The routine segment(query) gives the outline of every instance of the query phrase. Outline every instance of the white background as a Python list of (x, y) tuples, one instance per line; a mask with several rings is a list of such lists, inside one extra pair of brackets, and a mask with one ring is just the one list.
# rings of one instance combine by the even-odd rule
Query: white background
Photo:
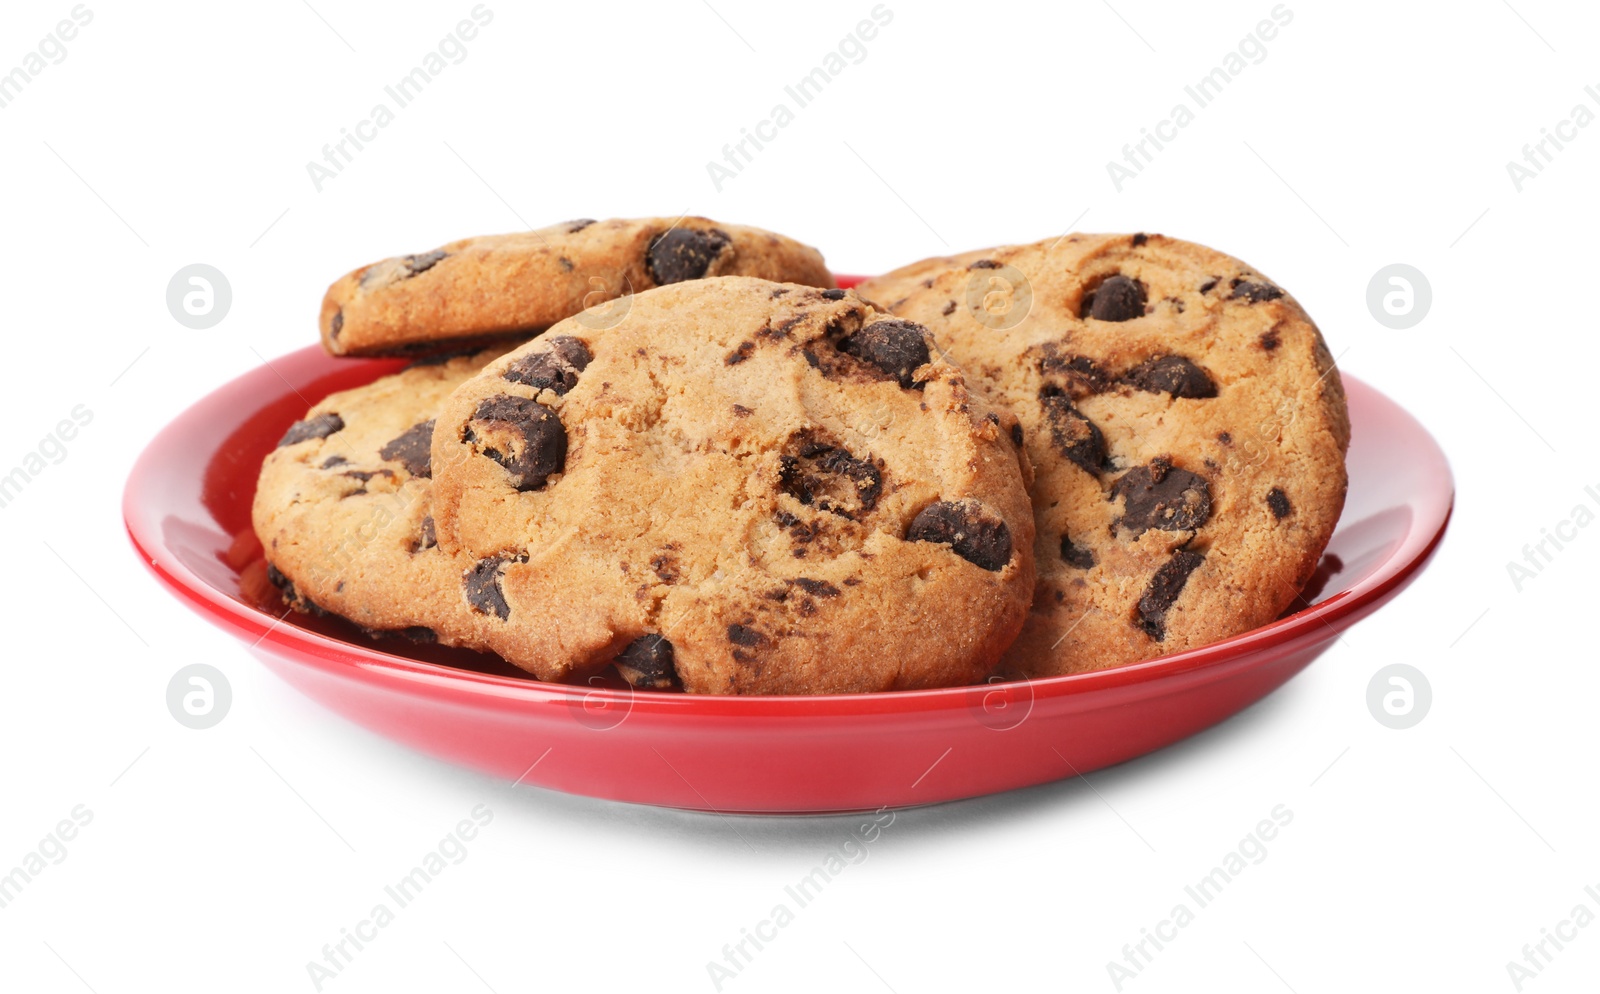
[[(324, 990), (714, 990), (705, 967), (849, 833), (853, 819), (724, 819), (511, 788), (396, 747), (308, 703), (158, 587), (126, 545), (117, 505), (130, 462), (159, 427), (217, 384), (313, 339), (322, 289), (353, 266), (461, 237), (578, 217), (697, 214), (769, 227), (822, 247), (836, 271), (869, 273), (931, 254), (1081, 231), (1161, 231), (1238, 254), (1292, 290), (1319, 322), (1344, 368), (1397, 398), (1436, 434), (1452, 458), (1460, 494), (1449, 539), (1423, 578), (1275, 695), (1224, 725), (1161, 753), (1077, 781), (900, 814), (891, 827), (724, 990), (1115, 990), (1106, 969), (1278, 804), (1294, 814), (1268, 850), (1124, 989), (1138, 991), (1515, 990), (1506, 966), (1600, 885), (1595, 796), (1597, 527), (1587, 529), (1519, 592), (1505, 569), (1600, 486), (1594, 438), (1597, 339), (1594, 238), (1600, 126), (1590, 126), (1518, 193), (1505, 167), (1600, 86), (1594, 7), (1543, 0), (1325, 4), (1290, 0), (1293, 22), (1120, 193), (1105, 170), (1271, 11), (1270, 0), (1164, 5), (1127, 0), (1041, 5), (888, 3), (894, 21), (720, 193), (705, 169), (870, 12), (871, 0), (778, 5), (670, 0), (630, 8), (488, 0), (494, 22), (320, 194), (305, 171), (474, 6), (342, 0), (126, 5), (90, 0), (95, 19), (0, 115), (0, 255), (7, 373), (0, 397), (0, 473), (18, 464), (76, 404), (95, 419), (1, 515), (5, 681), (0, 694), (0, 873), (17, 864), (77, 804), (94, 820), (0, 916), (0, 990), (309, 991), (306, 967), (478, 803), (495, 815), (468, 851)], [(235, 690), (232, 713), (208, 732), (181, 728), (163, 704), (168, 678), (191, 661), (220, 666)], [(163, 302), (168, 278), (193, 261), (218, 266), (233, 284), (232, 313), (207, 332), (180, 327)], [(1421, 725), (1394, 732), (1367, 713), (1365, 687), (1379, 666), (1403, 660), (1426, 672), (1435, 700)], [(1381, 327), (1364, 303), (1368, 278), (1393, 261), (1418, 266), (1432, 283), (1433, 310), (1409, 331)], [(0, 73), (20, 63), (73, 4), (29, 0), (0, 8)], [(1600, 970), (1600, 927), (1589, 925), (1524, 990), (1591, 990)]]

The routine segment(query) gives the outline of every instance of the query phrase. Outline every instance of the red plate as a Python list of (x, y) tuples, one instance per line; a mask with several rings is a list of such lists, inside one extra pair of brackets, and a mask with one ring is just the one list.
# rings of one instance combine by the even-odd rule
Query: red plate
[(404, 367), (404, 361), (333, 359), (312, 345), (243, 376), (196, 403), (157, 435), (137, 461), (125, 489), (123, 511), (132, 542), (156, 575), (201, 615), (242, 639), (262, 661), (301, 691), (354, 721), (425, 752), (504, 778), (596, 797), (721, 812), (837, 812), (923, 804), (976, 796), (1073, 776), (1151, 752), (1219, 722), (1274, 690), (1316, 657), (1344, 630), (1390, 599), (1421, 571), (1443, 536), (1453, 505), (1453, 481), (1445, 455), (1419, 422), (1374, 389), (1345, 376), (1355, 437), (1349, 455), (1350, 489), (1341, 524), (1299, 610), (1255, 631), (1205, 647), (1138, 664), (1074, 676), (942, 690), (812, 697), (710, 697), (634, 691), (613, 681), (578, 687), (539, 683), (495, 657), (459, 650), (369, 640), (341, 621), (288, 616), (256, 606), (245, 590), (259, 587), (260, 551), (250, 527), (250, 507), (261, 460), (310, 403)]

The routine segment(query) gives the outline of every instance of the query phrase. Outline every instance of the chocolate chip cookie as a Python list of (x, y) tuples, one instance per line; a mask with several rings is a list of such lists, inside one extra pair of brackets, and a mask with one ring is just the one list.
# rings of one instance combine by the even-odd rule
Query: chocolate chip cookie
[(1343, 508), (1349, 428), (1340, 376), (1316, 326), (1282, 288), (1244, 263), (1204, 247), (1157, 235), (1080, 235), (917, 263), (860, 285), (859, 293), (928, 328), (950, 359), (965, 369), (975, 392), (1019, 416), (1034, 472), (1037, 586), (1029, 621), (1004, 659), (1003, 672), (1029, 676), (1064, 674), (1142, 660), (1235, 635), (1271, 621), (1289, 607), (1314, 570)]
[[(830, 288), (835, 285), (819, 251), (779, 235), (751, 227), (723, 224), (699, 217), (572, 221), (533, 231), (464, 239), (427, 252), (391, 258), (353, 271), (330, 286), (322, 305), (320, 324), (325, 349), (332, 355), (406, 355), (470, 349), (510, 334), (527, 338), (558, 321), (605, 302), (651, 288), (710, 276), (745, 275)], [(621, 301), (585, 316), (591, 327), (603, 327), (622, 319), (627, 306)]]
[(726, 276), (638, 293), (624, 322), (603, 331), (570, 319), (486, 367), (442, 405), (433, 437), (434, 509), (439, 544), (476, 562), (463, 584), (466, 600), (491, 624), (488, 641), (501, 655), (547, 680), (574, 679), (613, 663), (635, 685), (727, 694), (889, 691), (970, 683), (988, 673), (1022, 625), (1033, 590), (1033, 521), (1016, 421), (969, 395), (964, 374), (938, 356), (923, 326), (876, 311), (851, 292)]
[(359, 388), (330, 395), (289, 428), (276, 448), (264, 461), (253, 506), (253, 522), (269, 565), (268, 574), (291, 605), (304, 612), (333, 612), (376, 634), (395, 634), (418, 640), (484, 649), (482, 616), (471, 610), (461, 595), (461, 576), (474, 563), (461, 561), (437, 547), (431, 507), (432, 474), (431, 441), (435, 414), (449, 393), (504, 350), (437, 362), (427, 361)]

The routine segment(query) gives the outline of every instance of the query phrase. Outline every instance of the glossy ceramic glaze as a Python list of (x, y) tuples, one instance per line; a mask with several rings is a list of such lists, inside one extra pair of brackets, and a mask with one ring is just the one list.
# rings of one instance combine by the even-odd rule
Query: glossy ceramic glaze
[(800, 698), (709, 697), (634, 691), (616, 680), (574, 687), (538, 683), (494, 656), (366, 637), (341, 621), (288, 615), (260, 598), (262, 562), (248, 514), (261, 459), (311, 402), (403, 367), (403, 361), (331, 359), (313, 345), (250, 372), (199, 401), (158, 434), (137, 462), (125, 487), (124, 518), (134, 545), (154, 574), (204, 618), (236, 635), (268, 666), (313, 699), (393, 740), (505, 779), (603, 798), (724, 812), (800, 813), (876, 809), (964, 798), (1074, 776), (1161, 748), (1226, 718), (1275, 689), (1319, 655), (1342, 631), (1382, 605), (1418, 574), (1443, 536), (1453, 504), (1453, 483), (1445, 456), (1419, 423), (1377, 391), (1346, 375), (1353, 430), (1348, 504), (1321, 567), (1296, 611), (1265, 627), (1217, 644), (1148, 662), (1074, 676), (946, 690)]

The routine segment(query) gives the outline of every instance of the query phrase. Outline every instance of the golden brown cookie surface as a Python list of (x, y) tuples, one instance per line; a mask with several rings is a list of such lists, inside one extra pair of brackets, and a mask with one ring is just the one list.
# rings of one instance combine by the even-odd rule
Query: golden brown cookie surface
[[(424, 253), (395, 257), (357, 269), (335, 282), (328, 290), (321, 308), (320, 325), (325, 350), (334, 355), (404, 355), (461, 350), (511, 334), (526, 338), (589, 307), (647, 289), (710, 276), (745, 275), (832, 288), (834, 281), (818, 251), (791, 239), (756, 228), (718, 223), (702, 217), (571, 221), (528, 232), (463, 239)], [(587, 319), (598, 328), (620, 319), (627, 309), (621, 303), (591, 312)]]
[(297, 609), (334, 612), (375, 633), (393, 633), (425, 641), (485, 649), (481, 620), (460, 595), (461, 575), (471, 566), (436, 548), (431, 502), (431, 436), (435, 414), (451, 391), (501, 353), (496, 350), (439, 362), (426, 361), (362, 387), (329, 395), (289, 429), (281, 443), (264, 461), (253, 506), (253, 520), (274, 580)]
[(1205, 644), (1267, 623), (1282, 613), (1314, 570), (1343, 507), (1349, 426), (1339, 374), (1316, 326), (1283, 290), (1238, 260), (1195, 244), (1155, 235), (1075, 235), (1031, 245), (1010, 246), (917, 263), (860, 285), (859, 293), (930, 329), (951, 360), (967, 371), (972, 390), (1020, 417), (1035, 478), (1037, 589), (1029, 621), (1003, 663), (1008, 672), (1038, 677), (1101, 668)]
[(440, 544), (477, 561), (466, 595), (484, 616), (497, 619), (490, 641), (502, 655), (547, 679), (568, 679), (616, 662), (642, 687), (675, 683), (699, 693), (813, 693), (893, 690), (969, 683), (985, 675), (1020, 628), (1033, 588), (1033, 527), (1022, 458), (1009, 422), (969, 395), (962, 372), (930, 353), (925, 329), (874, 310), (853, 293), (729, 276), (637, 294), (626, 320), (604, 331), (570, 320), (486, 367), (445, 402), (434, 433), (435, 509)]

